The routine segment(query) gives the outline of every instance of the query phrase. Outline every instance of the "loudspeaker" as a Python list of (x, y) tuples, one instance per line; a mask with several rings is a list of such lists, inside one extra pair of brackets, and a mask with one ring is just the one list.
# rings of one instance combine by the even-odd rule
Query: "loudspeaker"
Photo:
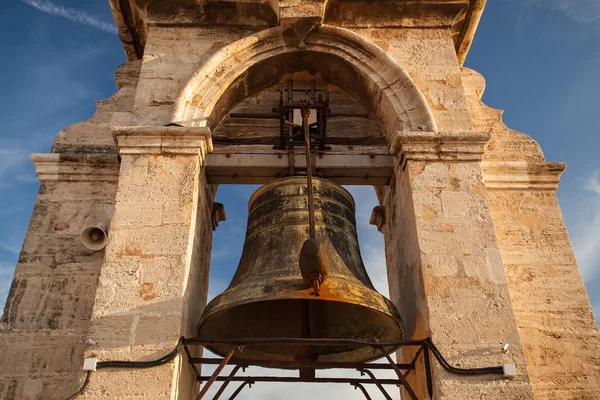
[(105, 247), (107, 242), (108, 236), (108, 229), (106, 224), (99, 223), (94, 226), (89, 227), (84, 230), (81, 235), (81, 240), (84, 246), (89, 249), (94, 251), (99, 250)]

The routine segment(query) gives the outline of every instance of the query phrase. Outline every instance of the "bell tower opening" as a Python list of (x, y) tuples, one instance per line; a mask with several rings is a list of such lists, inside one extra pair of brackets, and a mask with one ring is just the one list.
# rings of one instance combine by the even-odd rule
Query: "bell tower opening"
[[(404, 327), (396, 306), (388, 300), (389, 293), (383, 235), (376, 231), (383, 229), (385, 217), (373, 186), (386, 186), (392, 182), (393, 166), (388, 144), (376, 115), (352, 95), (324, 80), (322, 73), (302, 70), (281, 75), (280, 81), (239, 100), (213, 129), (212, 138), (214, 149), (207, 157), (206, 171), (208, 183), (220, 184), (215, 201), (224, 205), (228, 219), (214, 231), (208, 305), (198, 323), (198, 335), (209, 337), (273, 338), (298, 337), (365, 339), (392, 341), (405, 338)], [(310, 133), (313, 140), (311, 168), (316, 196), (317, 226), (328, 223), (326, 243), (330, 270), (321, 301), (293, 300), (302, 290), (313, 296), (298, 278), (286, 281), (285, 276), (298, 268), (299, 249), (309, 232), (294, 226), (306, 223), (306, 184), (308, 169), (302, 131), (301, 109), (283, 109), (281, 105), (304, 102), (327, 103), (327, 108), (317, 109), (308, 104)], [(237, 355), (241, 359), (270, 359), (280, 362), (297, 360), (299, 352), (322, 362), (360, 362), (383, 356), (371, 348), (296, 346), (280, 351), (275, 348), (254, 346)], [(225, 345), (213, 345), (210, 349), (224, 357), (232, 347)], [(234, 86), (248, 93), (250, 75), (243, 75), (244, 82)], [(363, 398), (363, 393), (349, 390), (348, 397)], [(356, 269), (340, 271), (337, 262)], [(339, 162), (347, 151), (351, 153), (345, 164)], [(241, 95), (236, 91), (223, 97), (231, 99)], [(252, 159), (275, 152), (274, 158)], [(384, 372), (379, 378), (394, 377), (394, 373)], [(365, 165), (355, 163), (357, 158), (368, 160)], [(321, 303), (329, 306), (316, 308), (309, 306)], [(347, 372), (341, 376), (348, 378), (357, 373)], [(244, 165), (243, 170), (234, 168), (237, 163)], [(282, 207), (273, 205), (282, 200)], [(307, 373), (300, 368), (300, 377)]]

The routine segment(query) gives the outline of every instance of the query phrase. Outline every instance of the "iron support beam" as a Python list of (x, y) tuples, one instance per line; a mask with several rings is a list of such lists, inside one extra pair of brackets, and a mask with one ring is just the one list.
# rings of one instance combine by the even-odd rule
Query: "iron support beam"
[(354, 386), (355, 389), (360, 389), (363, 394), (367, 400), (372, 400), (370, 396), (362, 384), (358, 383), (355, 383), (351, 385)]
[(386, 399), (387, 400), (392, 400), (392, 399), (387, 392), (383, 386), (382, 381), (384, 380), (378, 379), (376, 378), (374, 374), (370, 371), (365, 369), (359, 370), (360, 373), (368, 375), (371, 381), (371, 383), (375, 384), (378, 389), (379, 389)]
[[(201, 400), (206, 394), (211, 386), (219, 377), (219, 375), (223, 369), (227, 364), (233, 355), (235, 351), (239, 349), (238, 347), (231, 350), (216, 369), (203, 387), (201, 391), (198, 395), (195, 400)], [(231, 380), (233, 378), (230, 376), (223, 379), (227, 380), (227, 379)]]

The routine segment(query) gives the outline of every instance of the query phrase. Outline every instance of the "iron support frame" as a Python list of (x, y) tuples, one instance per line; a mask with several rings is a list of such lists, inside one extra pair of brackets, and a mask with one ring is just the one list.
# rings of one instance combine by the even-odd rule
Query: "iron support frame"
[[(337, 339), (297, 338), (251, 338), (229, 339), (203, 338), (197, 337), (182, 339), (183, 347), (198, 382), (206, 382), (196, 400), (203, 399), (213, 383), (218, 382), (222, 384), (213, 399), (219, 399), (231, 382), (242, 382), (229, 398), (233, 399), (246, 387), (258, 382), (321, 383), (340, 383), (349, 384), (363, 393), (367, 400), (371, 399), (364, 385), (375, 385), (387, 399), (392, 400), (384, 386), (404, 387), (411, 400), (420, 400), (406, 378), (411, 371), (416, 371), (418, 359), (422, 358), (428, 394), (430, 399), (433, 394), (433, 382), (430, 355), (433, 354), (440, 366), (450, 373), (463, 375), (484, 374), (504, 374), (501, 366), (469, 369), (456, 368), (446, 361), (430, 338), (422, 340), (406, 340), (391, 342)], [(375, 354), (381, 351), (381, 357), (386, 359), (387, 363), (365, 362), (327, 362), (315, 360), (296, 360), (292, 361), (276, 360), (254, 360), (235, 357), (236, 351), (257, 345), (263, 346), (338, 346), (342, 345), (367, 347), (372, 347)], [(354, 370), (369, 378), (345, 378), (302, 376), (297, 377), (283, 376), (243, 376), (235, 375), (241, 370), (251, 366), (271, 368), (300, 370), (310, 368), (321, 370), (330, 369), (343, 369)], [(192, 357), (188, 346), (208, 347), (215, 344), (230, 344), (232, 349), (222, 358)], [(404, 346), (417, 347), (415, 354), (410, 363), (395, 363), (389, 354)], [(200, 375), (196, 366), (196, 365), (219, 365), (211, 376)], [(378, 378), (372, 371), (390, 370), (396, 372), (397, 378)], [(227, 376), (219, 376), (227, 364), (233, 368)]]

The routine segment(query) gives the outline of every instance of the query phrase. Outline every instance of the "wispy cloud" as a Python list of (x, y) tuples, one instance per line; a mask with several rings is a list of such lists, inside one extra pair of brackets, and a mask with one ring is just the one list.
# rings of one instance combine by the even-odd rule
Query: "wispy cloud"
[(23, 164), (28, 160), (29, 153), (22, 146), (12, 146), (4, 141), (0, 141), (0, 188), (7, 186), (11, 174), (22, 169)]
[(18, 256), (20, 253), (22, 244), (19, 240), (18, 244), (15, 240), (11, 242), (7, 243), (0, 243), (0, 252), (3, 251), (8, 253), (12, 255)]
[(554, 9), (562, 12), (572, 19), (578, 22), (592, 22), (600, 20), (600, 2), (597, 0), (535, 0), (536, 5), (539, 7)]
[(59, 16), (75, 22), (95, 28), (108, 33), (114, 34), (118, 33), (116, 26), (114, 24), (105, 22), (96, 17), (79, 10), (58, 5), (46, 0), (20, 0), (23, 2), (43, 12), (53, 15)]
[(527, 9), (536, 8), (555, 10), (563, 13), (575, 21), (585, 23), (600, 21), (600, 1), (596, 0), (509, 0), (522, 6)]
[(586, 184), (585, 189), (590, 190), (598, 194), (600, 194), (600, 170), (597, 170), (590, 176), (586, 182)]
[(579, 227), (579, 232), (574, 241), (574, 247), (584, 282), (591, 282), (600, 272), (600, 264), (599, 260), (600, 252), (600, 217), (600, 170), (597, 170), (585, 180), (585, 189), (595, 193), (595, 207), (589, 210), (589, 218), (586, 219), (585, 225)]

